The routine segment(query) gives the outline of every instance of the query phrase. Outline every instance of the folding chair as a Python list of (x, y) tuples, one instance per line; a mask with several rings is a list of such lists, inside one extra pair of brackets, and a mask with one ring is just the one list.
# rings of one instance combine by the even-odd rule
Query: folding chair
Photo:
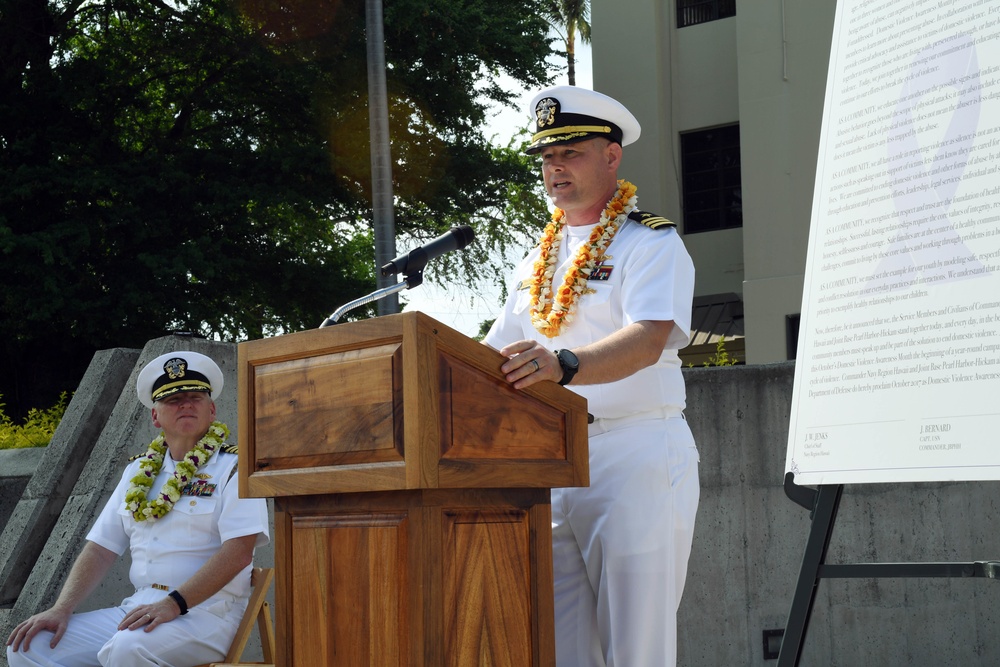
[[(273, 667), (274, 660), (275, 638), (269, 603), (265, 599), (274, 577), (274, 568), (256, 568), (252, 570), (251, 579), (252, 591), (247, 608), (231, 645), (223, 661), (204, 664), (196, 667), (239, 667), (245, 665)], [(245, 663), (240, 661), (252, 631), (252, 626), (256, 620), (263, 654), (264, 662)]]

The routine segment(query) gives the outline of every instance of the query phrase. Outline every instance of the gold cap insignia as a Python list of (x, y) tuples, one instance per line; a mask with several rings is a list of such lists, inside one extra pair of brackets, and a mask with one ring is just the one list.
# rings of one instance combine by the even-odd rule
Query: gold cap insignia
[(539, 129), (544, 127), (554, 125), (559, 106), (558, 101), (547, 97), (539, 101), (535, 108), (537, 125)]
[(164, 363), (163, 369), (164, 371), (170, 379), (176, 379), (184, 376), (187, 368), (187, 361), (181, 358), (173, 358)]

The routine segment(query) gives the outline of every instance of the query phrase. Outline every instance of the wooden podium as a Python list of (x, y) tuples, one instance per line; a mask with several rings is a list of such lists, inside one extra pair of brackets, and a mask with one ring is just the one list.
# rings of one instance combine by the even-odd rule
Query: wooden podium
[(586, 400), (551, 382), (520, 391), (512, 389), (500, 374), (501, 355), (417, 311), (239, 344), (239, 488), (242, 496), (275, 498), (276, 630), (278, 667), (383, 666), (470, 667), (474, 666), (547, 667), (554, 664), (550, 487), (588, 485)]

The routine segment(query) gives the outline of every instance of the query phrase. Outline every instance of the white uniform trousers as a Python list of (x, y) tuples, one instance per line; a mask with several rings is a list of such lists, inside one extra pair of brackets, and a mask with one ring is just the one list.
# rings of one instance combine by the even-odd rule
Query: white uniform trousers
[(117, 626), (133, 606), (155, 602), (165, 595), (164, 591), (147, 588), (124, 600), (121, 606), (76, 614), (72, 616), (65, 634), (55, 648), (49, 648), (52, 632), (42, 631), (32, 639), (30, 650), (14, 652), (7, 648), (9, 667), (186, 667), (224, 659), (246, 607), (246, 600), (225, 600), (191, 608), (189, 613), (162, 625), (147, 633), (144, 629), (118, 631)]
[(596, 421), (590, 428), (590, 487), (552, 490), (552, 512), (557, 666), (562, 667), (670, 667), (676, 664), (677, 611), (685, 581), (699, 496), (698, 455), (690, 429), (679, 411), (668, 411), (658, 415)]

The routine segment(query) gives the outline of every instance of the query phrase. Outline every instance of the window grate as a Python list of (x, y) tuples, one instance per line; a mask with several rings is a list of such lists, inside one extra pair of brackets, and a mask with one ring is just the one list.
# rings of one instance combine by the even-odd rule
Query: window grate
[(682, 28), (734, 16), (736, 15), (736, 0), (676, 0), (678, 28)]

